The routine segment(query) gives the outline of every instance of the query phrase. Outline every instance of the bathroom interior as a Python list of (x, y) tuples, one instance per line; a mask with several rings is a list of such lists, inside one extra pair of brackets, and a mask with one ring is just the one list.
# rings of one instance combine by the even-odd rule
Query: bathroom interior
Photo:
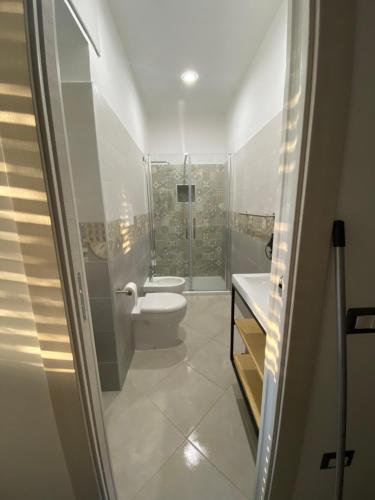
[[(272, 237), (280, 203), (281, 177), (279, 166), (287, 59), (287, 0), (206, 1), (102, 0), (97, 2), (97, 15), (88, 32), (82, 29), (69, 1), (55, 3), (61, 85), (71, 167), (102, 396), (104, 417), (115, 485), (120, 500), (196, 498), (229, 500), (254, 498), (258, 431), (261, 418), (262, 388), (267, 327), (261, 310), (267, 308), (272, 255)], [(249, 297), (247, 277), (251, 277), (255, 294)]]

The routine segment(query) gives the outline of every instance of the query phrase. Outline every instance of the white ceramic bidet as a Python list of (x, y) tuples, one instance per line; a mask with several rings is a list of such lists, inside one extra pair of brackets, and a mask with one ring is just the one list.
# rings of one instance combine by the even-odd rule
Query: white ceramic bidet
[(185, 279), (180, 277), (168, 276), (156, 276), (151, 279), (147, 279), (144, 284), (144, 292), (147, 293), (161, 292), (182, 293), (185, 288)]

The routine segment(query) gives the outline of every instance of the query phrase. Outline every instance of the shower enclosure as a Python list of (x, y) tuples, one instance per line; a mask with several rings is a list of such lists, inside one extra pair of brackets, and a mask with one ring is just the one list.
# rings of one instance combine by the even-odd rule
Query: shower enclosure
[(160, 155), (147, 157), (147, 171), (151, 236), (151, 260), (150, 273), (162, 276), (181, 276), (186, 278), (186, 291), (228, 291), (230, 278), (229, 267), (230, 231), (229, 222), (230, 184), (230, 155), (186, 155)]

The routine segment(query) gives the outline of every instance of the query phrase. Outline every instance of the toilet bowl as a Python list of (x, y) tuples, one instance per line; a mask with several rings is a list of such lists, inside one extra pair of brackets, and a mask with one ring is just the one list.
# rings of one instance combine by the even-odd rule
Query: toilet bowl
[(143, 297), (138, 297), (133, 283), (130, 289), (129, 284), (124, 288), (132, 290), (134, 305), (131, 314), (133, 329), (133, 335), (136, 350), (142, 350), (162, 348), (167, 348), (178, 344), (182, 341), (178, 338), (179, 324), (185, 316), (187, 307), (186, 298), (180, 294), (164, 292), (156, 293), (148, 293)]

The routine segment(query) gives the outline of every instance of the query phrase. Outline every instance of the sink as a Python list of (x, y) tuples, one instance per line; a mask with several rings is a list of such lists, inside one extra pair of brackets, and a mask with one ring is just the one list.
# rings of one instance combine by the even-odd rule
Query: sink
[(268, 331), (269, 322), (268, 318), (269, 314), (269, 302), (271, 287), (270, 273), (260, 273), (258, 274), (234, 274), (232, 277), (232, 283), (241, 295), (266, 332)]
[(185, 279), (181, 277), (167, 276), (156, 276), (151, 279), (146, 280), (143, 288), (145, 293), (160, 292), (182, 293), (185, 288)]

